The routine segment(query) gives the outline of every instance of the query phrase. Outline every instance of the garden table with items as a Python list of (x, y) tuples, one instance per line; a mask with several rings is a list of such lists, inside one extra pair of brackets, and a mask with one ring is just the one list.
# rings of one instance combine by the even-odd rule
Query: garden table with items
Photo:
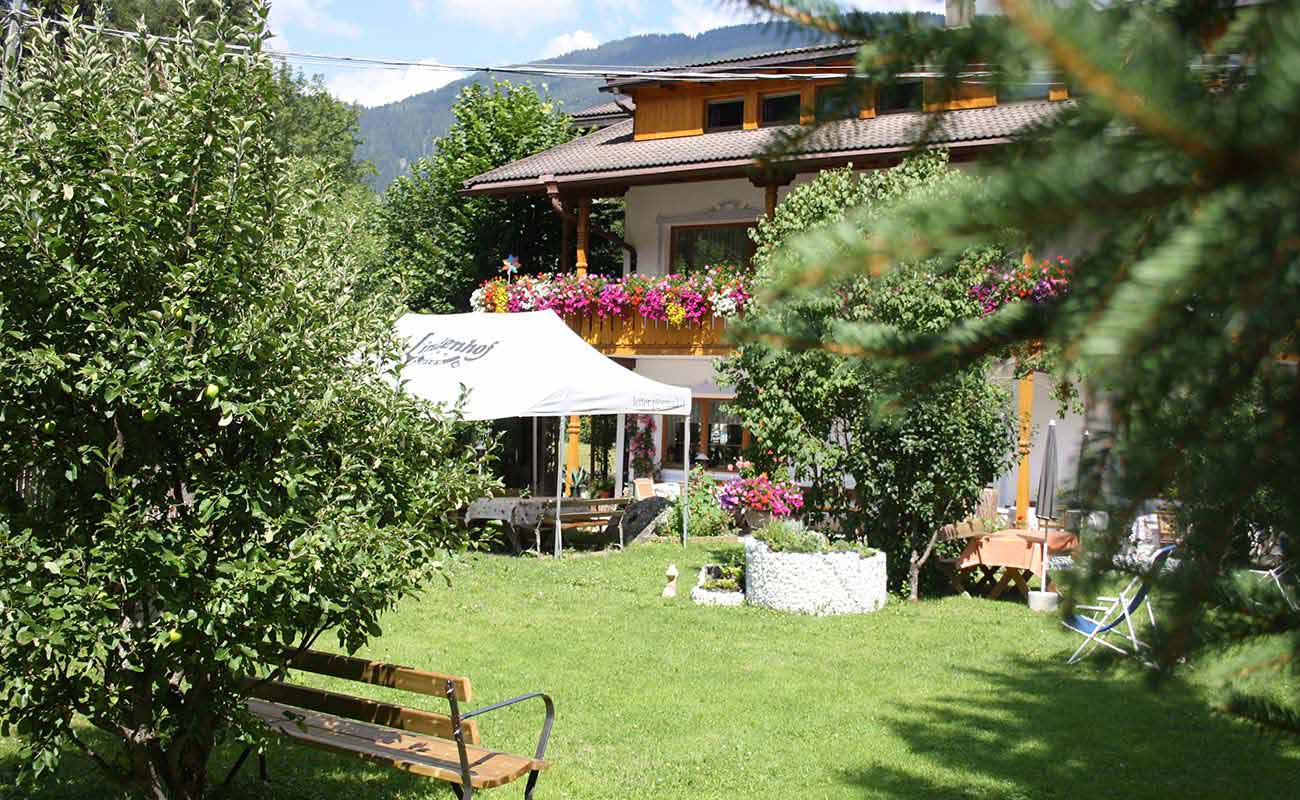
[(1079, 541), (1075, 534), (1064, 531), (1050, 531), (1023, 529), (1009, 529), (969, 539), (954, 568), (954, 583), (960, 591), (972, 591), (996, 599), (1013, 585), (1024, 595), (1028, 596), (1030, 575), (1043, 576), (1043, 542), (1046, 534), (1049, 555), (1070, 554), (1078, 547)]

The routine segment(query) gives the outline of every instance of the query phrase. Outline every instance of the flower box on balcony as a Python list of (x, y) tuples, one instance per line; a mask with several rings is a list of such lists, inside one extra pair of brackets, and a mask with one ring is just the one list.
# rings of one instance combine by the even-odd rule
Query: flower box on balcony
[(713, 267), (696, 273), (659, 276), (633, 274), (620, 279), (575, 274), (524, 276), (512, 281), (496, 278), (485, 282), (471, 297), (471, 309), (488, 313), (508, 313), (551, 309), (563, 316), (574, 331), (607, 355), (624, 356), (659, 354), (690, 355), (723, 355), (729, 348), (724, 343), (725, 321), (743, 312), (752, 301), (749, 273), (734, 267)]

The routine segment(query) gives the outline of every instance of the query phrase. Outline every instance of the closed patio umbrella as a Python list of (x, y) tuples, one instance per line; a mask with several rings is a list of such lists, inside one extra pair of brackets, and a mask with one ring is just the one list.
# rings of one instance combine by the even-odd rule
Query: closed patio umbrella
[[(1035, 513), (1040, 521), (1055, 519), (1058, 513), (1056, 504), (1058, 464), (1056, 438), (1055, 420), (1051, 420), (1049, 424), (1038, 488)], [(1040, 524), (1043, 534), (1043, 543), (1042, 564), (1043, 570), (1041, 591), (1046, 592), (1048, 584), (1049, 550), (1049, 529)]]

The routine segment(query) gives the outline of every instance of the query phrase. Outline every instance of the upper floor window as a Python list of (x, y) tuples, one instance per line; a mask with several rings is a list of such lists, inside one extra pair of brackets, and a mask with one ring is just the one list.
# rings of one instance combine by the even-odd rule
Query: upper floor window
[(687, 274), (710, 266), (727, 265), (747, 265), (754, 254), (754, 245), (747, 234), (752, 223), (742, 222), (710, 225), (680, 225), (671, 227), (669, 254), (670, 273)]
[(760, 99), (760, 124), (766, 126), (796, 124), (800, 121), (801, 95), (798, 91), (763, 95)]
[(923, 83), (918, 80), (896, 82), (891, 85), (881, 86), (877, 93), (875, 112), (881, 114), (922, 110), (923, 94)]
[(815, 90), (814, 113), (817, 121), (827, 121), (841, 119), (857, 119), (862, 107), (871, 107), (871, 92), (869, 83), (859, 78), (851, 78), (845, 83), (818, 86)]
[(705, 116), (705, 132), (717, 131), (738, 130), (743, 127), (744, 117), (744, 99), (739, 97), (707, 101)]

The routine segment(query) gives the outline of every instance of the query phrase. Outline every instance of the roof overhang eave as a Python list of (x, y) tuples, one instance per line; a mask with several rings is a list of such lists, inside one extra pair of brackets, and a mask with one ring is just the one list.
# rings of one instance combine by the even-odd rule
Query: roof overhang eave
[[(756, 158), (744, 158), (628, 169), (548, 175), (467, 185), (458, 192), (465, 196), (483, 196), (545, 193), (551, 184), (573, 191), (604, 187), (687, 182), (702, 180), (752, 177), (763, 164)], [(895, 147), (860, 150), (826, 151), (793, 156), (773, 164), (772, 171), (799, 173), (839, 166), (856, 161), (896, 160), (917, 149), (915, 144)], [(946, 148), (958, 154), (968, 154), (987, 148), (1009, 144), (1013, 140), (1007, 136), (983, 139), (929, 144), (926, 149)]]

